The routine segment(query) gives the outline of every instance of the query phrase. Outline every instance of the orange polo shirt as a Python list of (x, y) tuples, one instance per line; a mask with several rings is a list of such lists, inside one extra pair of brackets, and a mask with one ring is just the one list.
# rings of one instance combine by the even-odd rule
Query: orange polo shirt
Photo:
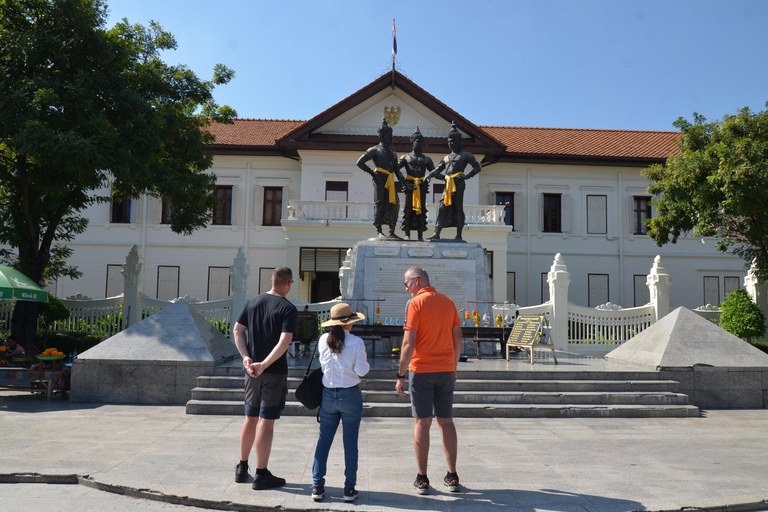
[(406, 306), (406, 323), (403, 330), (416, 331), (416, 339), (414, 351), (409, 366), (410, 371), (416, 373), (449, 372), (455, 371), (456, 365), (456, 357), (453, 339), (453, 327), (460, 325), (457, 309), (452, 300), (446, 295), (436, 292), (435, 287), (426, 287), (418, 291), (417, 295), (410, 300)]

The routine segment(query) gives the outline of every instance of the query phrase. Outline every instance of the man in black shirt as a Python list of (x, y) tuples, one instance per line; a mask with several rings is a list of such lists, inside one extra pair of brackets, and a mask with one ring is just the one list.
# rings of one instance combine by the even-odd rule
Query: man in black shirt
[(243, 359), (243, 365), (246, 370), (245, 383), (245, 418), (240, 437), (240, 462), (236, 467), (235, 482), (244, 483), (248, 476), (248, 458), (253, 444), (256, 455), (256, 470), (252, 487), (257, 490), (279, 487), (285, 484), (285, 479), (274, 476), (267, 468), (271, 451), (274, 423), (285, 406), (287, 391), (287, 375), (288, 371), (286, 353), (296, 328), (297, 311), (294, 305), (285, 298), (293, 282), (291, 268), (279, 267), (273, 271), (271, 281), (272, 286), (269, 292), (259, 295), (248, 302), (239, 316), (233, 330), (236, 346)]

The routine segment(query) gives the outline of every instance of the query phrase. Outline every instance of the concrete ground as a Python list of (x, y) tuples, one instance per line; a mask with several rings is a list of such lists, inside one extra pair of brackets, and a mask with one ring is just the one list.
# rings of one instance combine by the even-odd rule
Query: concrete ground
[[(288, 481), (283, 489), (252, 491), (251, 482), (236, 485), (233, 476), (242, 419), (237, 416), (187, 416), (184, 406), (144, 406), (72, 403), (16, 392), (0, 392), (0, 424), (4, 439), (0, 447), (0, 510), (15, 512), (105, 510), (118, 511), (261, 510), (362, 510), (366, 511), (443, 510), (579, 511), (768, 510), (768, 481), (765, 474), (768, 457), (768, 410), (703, 410), (697, 418), (456, 419), (459, 441), (458, 471), (462, 486), (461, 493), (449, 493), (441, 484), (446, 470), (436, 423), (432, 430), (429, 477), (433, 486), (430, 496), (418, 496), (412, 485), (416, 473), (412, 442), (412, 420), (405, 418), (363, 418), (360, 436), (359, 498), (353, 505), (342, 502), (343, 452), (339, 433), (330, 455), (325, 501), (316, 503), (310, 499), (312, 458), (319, 427), (313, 417), (284, 417), (277, 422), (270, 470)], [(500, 360), (489, 358), (472, 364), (500, 365)]]

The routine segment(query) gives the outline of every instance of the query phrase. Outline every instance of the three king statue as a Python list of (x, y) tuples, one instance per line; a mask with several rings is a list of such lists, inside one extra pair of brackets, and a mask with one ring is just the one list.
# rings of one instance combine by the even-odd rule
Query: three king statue
[[(463, 203), (466, 181), (479, 173), (482, 169), (474, 156), (460, 148), (461, 135), (453, 121), (448, 136), (448, 143), (451, 153), (445, 156), (435, 168), (431, 158), (422, 153), (424, 138), (417, 126), (410, 138), (412, 151), (398, 160), (396, 154), (389, 147), (393, 139), (392, 129), (384, 117), (379, 131), (379, 144), (368, 149), (357, 162), (358, 167), (372, 176), (374, 187), (374, 224), (379, 238), (400, 239), (395, 233), (399, 204), (395, 182), (395, 176), (406, 192), (404, 212), (401, 227), (410, 241), (411, 231), (415, 230), (419, 241), (424, 241), (423, 234), (427, 227), (426, 196), (430, 179), (445, 180), (445, 190), (440, 202), (434, 233), (428, 240), (439, 240), (442, 229), (455, 226), (457, 230), (455, 240), (461, 241), (465, 218)], [(382, 232), (382, 225), (389, 225), (389, 236)], [(373, 160), (376, 169), (371, 169), (367, 162)], [(467, 166), (472, 168), (465, 174)], [(401, 169), (405, 169), (406, 175), (402, 174)]]

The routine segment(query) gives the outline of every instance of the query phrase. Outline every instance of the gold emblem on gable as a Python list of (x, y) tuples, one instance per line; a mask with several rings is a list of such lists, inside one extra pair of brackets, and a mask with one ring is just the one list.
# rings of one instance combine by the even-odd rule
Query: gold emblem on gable
[(395, 126), (398, 122), (400, 117), (401, 111), (401, 107), (397, 106), (398, 107), (390, 107), (384, 106), (384, 115), (388, 124), (391, 126)]

